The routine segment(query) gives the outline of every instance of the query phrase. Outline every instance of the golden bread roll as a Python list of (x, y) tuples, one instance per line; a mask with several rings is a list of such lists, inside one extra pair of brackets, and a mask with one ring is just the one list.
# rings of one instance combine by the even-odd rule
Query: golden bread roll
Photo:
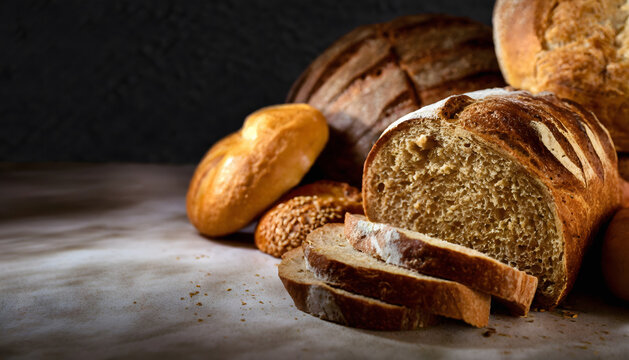
[(578, 102), (590, 109), (608, 129), (618, 151), (629, 151), (629, 4), (624, 0), (565, 0), (559, 1), (537, 0), (523, 1), (497, 0), (493, 18), (496, 53), (505, 79), (510, 85), (534, 92), (551, 91), (561, 97)]
[(251, 222), (288, 190), (297, 185), (315, 161), (328, 139), (328, 129), (325, 117), (317, 109), (305, 104), (288, 104), (264, 108), (255, 112), (247, 117), (241, 129), (216, 143), (208, 152), (197, 167), (190, 184), (187, 196), (187, 214), (192, 224), (203, 234), (210, 236), (223, 236), (237, 231)]
[(629, 209), (625, 208), (618, 211), (612, 220), (608, 228), (606, 233), (602, 251), (602, 268), (606, 283), (611, 291), (620, 298), (629, 301)]
[(302, 242), (311, 231), (327, 223), (342, 223), (346, 212), (363, 214), (360, 190), (345, 183), (330, 181), (320, 181), (295, 189), (281, 199), (276, 205), (263, 215), (257, 227), (254, 235), (256, 246), (262, 251), (271, 255), (278, 257), (290, 250), (300, 246)]

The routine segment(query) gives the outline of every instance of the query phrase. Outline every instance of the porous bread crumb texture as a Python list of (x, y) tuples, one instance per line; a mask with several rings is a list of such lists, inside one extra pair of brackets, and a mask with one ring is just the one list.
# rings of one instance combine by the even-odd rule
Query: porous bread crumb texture
[(618, 148), (626, 152), (629, 148), (629, 0), (607, 0), (601, 1), (583, 0), (557, 1), (541, 25), (540, 34), (541, 52), (537, 54), (533, 71), (532, 92), (551, 91), (562, 97), (566, 97), (588, 106), (610, 130)]
[[(537, 296), (552, 297), (557, 289), (562, 289), (566, 281), (563, 252), (548, 194), (544, 187), (526, 173), (520, 164), (476, 140), (470, 133), (445, 123), (438, 126), (431, 120), (426, 119), (402, 132), (398, 132), (388, 140), (374, 158), (365, 175), (365, 194), (371, 193), (367, 214), (371, 220), (403, 227), (477, 250), (539, 278)], [(370, 169), (379, 169), (371, 174)]]
[(346, 212), (357, 213), (362, 213), (362, 203), (348, 199), (329, 196), (314, 196), (297, 196), (277, 205), (264, 215), (255, 231), (255, 243), (260, 250), (274, 256), (279, 257), (286, 252), (300, 246), (310, 232), (315, 229), (328, 223), (342, 223)]

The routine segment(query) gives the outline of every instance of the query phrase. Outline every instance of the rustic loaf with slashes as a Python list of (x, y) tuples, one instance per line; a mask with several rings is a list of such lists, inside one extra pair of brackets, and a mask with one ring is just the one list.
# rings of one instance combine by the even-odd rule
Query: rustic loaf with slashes
[(366, 216), (372, 221), (391, 224), (472, 248), (537, 277), (539, 282), (534, 305), (550, 308), (556, 306), (566, 295), (573, 284), (589, 241), (601, 223), (610, 217), (620, 204), (619, 177), (617, 167), (617, 157), (610, 135), (593, 114), (578, 104), (561, 100), (551, 94), (533, 95), (529, 92), (491, 89), (451, 97), (407, 115), (389, 127), (375, 144), (366, 161), (363, 182), (363, 198)]
[(494, 52), (490, 27), (465, 18), (442, 15), (418, 15), (398, 18), (390, 22), (359, 27), (341, 38), (315, 59), (294, 84), (287, 98), (287, 102), (305, 102), (321, 110), (328, 120), (330, 127), (330, 140), (315, 168), (325, 171), (323, 177), (360, 184), (363, 163), (369, 150), (380, 134), (388, 125), (401, 116), (450, 95), (484, 88), (504, 85)]
[(609, 131), (618, 151), (629, 152), (629, 2), (625, 0), (530, 0), (524, 1), (498, 0), (495, 6), (493, 19), (496, 53), (505, 79), (512, 86), (535, 92), (550, 91), (561, 97), (575, 101), (591, 109)]

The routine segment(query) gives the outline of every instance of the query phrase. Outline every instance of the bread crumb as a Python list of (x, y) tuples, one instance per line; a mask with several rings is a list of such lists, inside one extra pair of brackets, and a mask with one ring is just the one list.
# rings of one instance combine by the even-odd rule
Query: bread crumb
[(137, 304), (137, 302), (135, 301), (133, 301), (133, 304)]
[(208, 296), (208, 294), (206, 293), (204, 293), (204, 296)]
[(241, 322), (245, 322), (245, 319), (243, 318), (240, 319)]
[(197, 284), (196, 287), (198, 288), (202, 287), (201, 286)]
[(233, 291), (231, 290), (233, 289), (229, 288), (225, 291)]
[(186, 298), (182, 297), (181, 296), (180, 300), (184, 300)]
[(200, 306), (202, 306), (202, 304), (203, 303), (199, 302), (195, 305)]
[(198, 319), (198, 322), (203, 322), (203, 319)]
[(241, 301), (242, 306), (247, 305), (247, 303), (243, 301)]
[(195, 291), (197, 292), (190, 292), (189, 294), (191, 298), (196, 295), (199, 294), (199, 291)]
[(497, 332), (496, 331), (494, 328), (487, 328), (487, 330), (482, 333), (482, 336), (485, 337), (489, 337)]

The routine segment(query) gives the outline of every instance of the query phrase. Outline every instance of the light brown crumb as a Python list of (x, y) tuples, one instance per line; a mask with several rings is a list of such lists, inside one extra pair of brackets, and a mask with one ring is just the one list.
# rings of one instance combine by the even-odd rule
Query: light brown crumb
[(199, 302), (195, 304), (198, 306), (202, 306), (202, 304), (203, 303)]
[(245, 322), (245, 319), (243, 318), (239, 320), (242, 322)]
[(198, 322), (203, 322), (203, 319), (198, 319)]
[(231, 290), (233, 289), (229, 288), (225, 291), (233, 291)]

